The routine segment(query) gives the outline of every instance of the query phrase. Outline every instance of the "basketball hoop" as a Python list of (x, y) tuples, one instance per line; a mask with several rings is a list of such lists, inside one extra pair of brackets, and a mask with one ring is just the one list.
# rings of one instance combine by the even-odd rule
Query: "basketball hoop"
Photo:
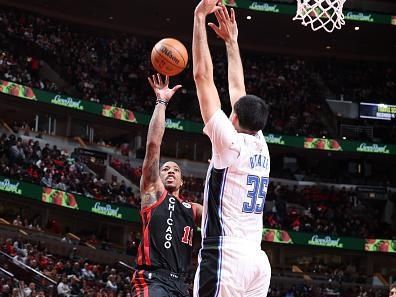
[(322, 28), (330, 33), (335, 29), (339, 29), (345, 24), (343, 10), (343, 6), (346, 0), (297, 0), (297, 10), (296, 15), (292, 20), (300, 20), (303, 26), (310, 25), (313, 31), (318, 30)]

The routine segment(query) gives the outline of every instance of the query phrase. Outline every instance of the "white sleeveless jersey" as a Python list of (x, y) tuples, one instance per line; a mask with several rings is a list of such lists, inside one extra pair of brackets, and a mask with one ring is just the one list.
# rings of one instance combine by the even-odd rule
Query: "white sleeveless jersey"
[(204, 195), (204, 204), (202, 218), (202, 234), (203, 241), (218, 237), (224, 237), (230, 240), (235, 239), (246, 240), (260, 247), (262, 237), (263, 219), (262, 215), (269, 181), (270, 163), (269, 150), (262, 132), (252, 135), (237, 132), (222, 110), (218, 110), (207, 123), (203, 131), (211, 138), (213, 154), (207, 174)]

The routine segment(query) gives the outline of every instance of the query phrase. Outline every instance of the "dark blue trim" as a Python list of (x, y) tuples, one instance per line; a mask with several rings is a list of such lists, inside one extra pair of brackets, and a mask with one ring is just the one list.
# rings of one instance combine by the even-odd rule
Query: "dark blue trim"
[(207, 204), (207, 214), (205, 230), (204, 229), (205, 238), (210, 237), (218, 237), (223, 235), (222, 217), (221, 212), (222, 212), (221, 205), (222, 191), (224, 188), (225, 176), (227, 172), (227, 169), (218, 169), (212, 168), (210, 175), (207, 181), (208, 193), (206, 202)]

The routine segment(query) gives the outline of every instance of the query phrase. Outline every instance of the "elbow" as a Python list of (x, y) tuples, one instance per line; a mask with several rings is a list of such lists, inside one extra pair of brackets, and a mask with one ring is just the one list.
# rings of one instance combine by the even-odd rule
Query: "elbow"
[(195, 82), (213, 80), (213, 69), (209, 68), (211, 67), (207, 67), (204, 65), (195, 65), (195, 67), (193, 67), (193, 74), (194, 80)]
[(211, 75), (203, 71), (194, 71), (193, 73), (194, 81), (197, 82), (208, 81), (213, 80), (213, 75)]
[(146, 151), (148, 152), (152, 152), (159, 151), (161, 144), (161, 142), (156, 140), (149, 140), (151, 141), (147, 141), (146, 147)]

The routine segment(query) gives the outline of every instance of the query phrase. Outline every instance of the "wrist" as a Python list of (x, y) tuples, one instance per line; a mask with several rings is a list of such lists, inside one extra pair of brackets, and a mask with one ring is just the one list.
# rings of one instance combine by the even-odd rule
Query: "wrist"
[(236, 39), (231, 39), (226, 41), (225, 40), (226, 47), (231, 49), (236, 48), (237, 50), (238, 46), (238, 43)]
[(167, 106), (169, 102), (167, 100), (159, 98), (157, 98), (155, 103), (156, 107), (158, 105), (162, 105), (166, 107), (167, 107)]
[(206, 18), (206, 14), (204, 12), (195, 10), (194, 13), (195, 18), (201, 20), (205, 20)]

